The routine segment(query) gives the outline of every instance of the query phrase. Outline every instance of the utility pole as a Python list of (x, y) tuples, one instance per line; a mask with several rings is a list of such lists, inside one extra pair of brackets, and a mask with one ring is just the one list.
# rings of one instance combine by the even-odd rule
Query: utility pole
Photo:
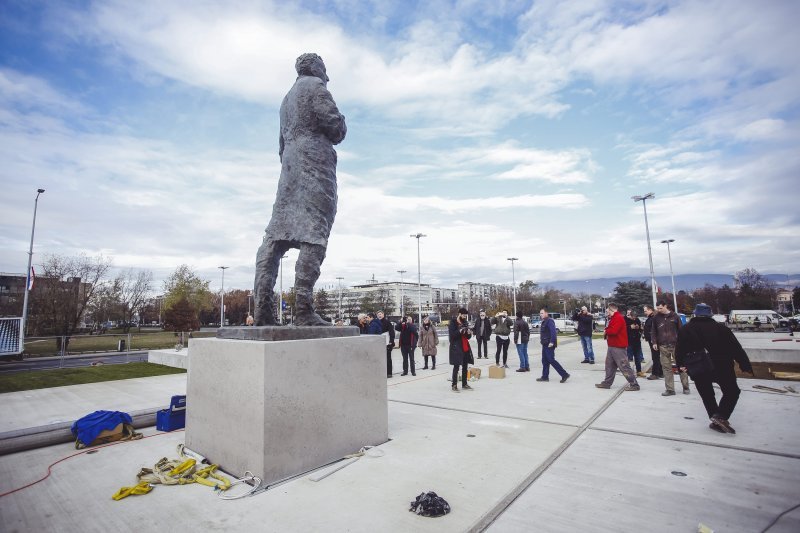
[(417, 239), (418, 257), (418, 292), (419, 314), (418, 324), (422, 324), (422, 313), (421, 278), (421, 272), (420, 249), (420, 239), (427, 236), (427, 235), (420, 233), (410, 235), (410, 236)]
[(514, 316), (516, 317), (517, 308), (516, 293), (515, 273), (514, 264), (517, 259), (519, 258), (513, 257), (507, 258), (507, 260), (511, 261), (512, 267), (512, 278), (513, 300), (513, 308)]
[[(653, 305), (654, 309), (656, 305), (656, 286), (654, 277), (654, 273), (652, 256), (650, 240), (649, 229), (646, 207), (646, 200), (655, 198), (655, 194), (651, 192), (643, 196), (633, 196), (632, 199), (636, 202), (640, 201), (643, 203), (647, 242), (651, 281), (651, 288)], [(677, 310), (675, 310), (676, 314)]]
[(336, 279), (338, 280), (339, 286), (338, 310), (338, 318), (342, 320), (342, 287), (341, 283), (344, 278), (342, 277), (337, 277)]
[(403, 282), (404, 284), (403, 278), (403, 274), (407, 272), (407, 270), (398, 270), (397, 272), (399, 273), (401, 278), (400, 293), (400, 307), (399, 305), (401, 319), (404, 315), (404, 308), (403, 304), (404, 294), (403, 289), (404, 291)]
[(225, 327), (224, 312), (224, 280), (225, 270), (229, 268), (228, 266), (219, 266), (218, 268), (222, 270), (222, 277), (221, 300), (221, 308), (220, 312), (221, 314), (221, 318), (220, 327)]
[(28, 255), (29, 255), (26, 274), (26, 282), (24, 292), (23, 312), (21, 328), (20, 329), (20, 338), (19, 345), (20, 353), (24, 352), (25, 330), (26, 330), (28, 302), (31, 283), (31, 273), (34, 237), (37, 210), (38, 206), (38, 197), (46, 190), (41, 188), (37, 190), (35, 202), (29, 251)]

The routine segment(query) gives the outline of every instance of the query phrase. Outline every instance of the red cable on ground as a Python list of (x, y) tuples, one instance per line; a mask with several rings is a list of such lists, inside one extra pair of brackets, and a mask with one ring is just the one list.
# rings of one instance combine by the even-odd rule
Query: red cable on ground
[(120, 441), (97, 446), (75, 453), (52, 463), (48, 466), (47, 473), (45, 476), (24, 486), (0, 494), (0, 498), (28, 488), (45, 480), (51, 475), (52, 468), (56, 465), (73, 457), (95, 451), (101, 448), (121, 444), (131, 443), (149, 438), (177, 432), (185, 430), (183, 429), (179, 429), (171, 432), (163, 432), (147, 436), (141, 439)]

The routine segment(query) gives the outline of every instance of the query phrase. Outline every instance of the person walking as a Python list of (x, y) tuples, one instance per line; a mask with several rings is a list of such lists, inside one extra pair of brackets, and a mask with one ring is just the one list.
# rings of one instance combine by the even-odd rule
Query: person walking
[(540, 343), (542, 346), (542, 363), (543, 365), (542, 376), (535, 381), (544, 382), (549, 381), (549, 373), (551, 365), (561, 377), (560, 383), (565, 383), (570, 376), (555, 358), (555, 350), (557, 346), (557, 332), (554, 320), (550, 318), (547, 310), (544, 308), (540, 310), (540, 317), (542, 321), (540, 325)]
[(425, 316), (423, 319), (422, 326), (420, 329), (420, 337), (419, 344), (421, 348), (424, 359), (424, 365), (423, 369), (428, 369), (428, 358), (431, 357), (432, 363), (431, 371), (436, 369), (436, 360), (438, 341), (438, 334), (429, 317)]
[(480, 309), (478, 318), (473, 329), (478, 347), (478, 360), (482, 357), (488, 359), (488, 342), (492, 332), (491, 321), (487, 316), (484, 309)]
[(579, 336), (584, 356), (584, 360), (580, 363), (591, 364), (595, 364), (595, 360), (592, 343), (592, 333), (594, 329), (594, 317), (588, 311), (587, 306), (582, 306), (580, 312), (573, 317), (573, 321), (577, 322), (577, 332)]
[(377, 317), (380, 321), (381, 325), (381, 330), (386, 342), (387, 372), (387, 378), (391, 378), (393, 375), (392, 352), (394, 348), (395, 338), (395, 329), (392, 323), (386, 317), (383, 311), (377, 311)]
[(450, 346), (449, 347), (449, 363), (453, 365), (452, 376), (452, 384), (451, 388), (453, 392), (459, 392), (457, 381), (459, 368), (461, 371), (462, 390), (474, 390), (467, 382), (468, 372), (468, 366), (470, 363), (474, 364), (473, 354), (469, 342), (473, 332), (469, 329), (467, 308), (459, 308), (459, 314), (451, 319), (448, 328)]
[(608, 318), (605, 333), (608, 347), (605, 362), (605, 378), (602, 382), (595, 385), (599, 389), (610, 389), (615, 377), (618, 368), (629, 383), (624, 390), (629, 391), (639, 391), (640, 387), (627, 358), (627, 348), (628, 344), (626, 322), (618, 310), (618, 306), (614, 303), (609, 303), (607, 307), (606, 312)]
[[(736, 406), (740, 394), (733, 362), (737, 363), (742, 371), (753, 374), (752, 364), (742, 346), (728, 327), (715, 321), (711, 307), (702, 303), (695, 306), (693, 319), (679, 331), (675, 352), (676, 363), (679, 368), (689, 373), (702, 400), (710, 421), (710, 429), (723, 433), (735, 434), (736, 432), (729, 422), (730, 417)], [(690, 356), (708, 357), (711, 362), (710, 367), (700, 368), (686, 368), (687, 361)], [(719, 384), (722, 395), (718, 404), (713, 385), (714, 381)]]
[(659, 351), (653, 348), (651, 335), (652, 327), (655, 311), (651, 305), (644, 305), (644, 310), (647, 317), (643, 329), (643, 335), (645, 340), (648, 344), (650, 350), (652, 363), (651, 373), (647, 378), (647, 380), (655, 380), (664, 378), (661, 364)]
[(496, 355), (496, 366), (500, 366), (500, 353), (503, 352), (503, 367), (508, 368), (507, 362), (508, 354), (508, 349), (510, 342), (510, 335), (513, 324), (512, 320), (508, 318), (506, 311), (501, 311), (495, 315), (491, 320), (491, 324), (495, 326), (494, 330), (497, 348)]
[[(651, 340), (653, 344), (653, 348), (659, 351), (666, 389), (661, 396), (672, 396), (676, 394), (675, 390), (673, 365), (675, 365), (675, 346), (677, 342), (678, 332), (682, 325), (681, 319), (674, 311), (670, 311), (665, 301), (659, 300), (656, 307), (656, 311), (651, 328)], [(688, 374), (675, 367), (679, 374), (684, 394), (690, 394)]]
[(520, 367), (516, 372), (529, 372), (530, 370), (528, 356), (528, 345), (530, 334), (530, 329), (528, 323), (524, 320), (522, 310), (516, 312), (516, 320), (514, 324), (514, 341), (520, 361)]
[(637, 313), (632, 309), (627, 312), (625, 319), (628, 339), (627, 355), (629, 362), (634, 360), (637, 377), (646, 377), (642, 370), (643, 353), (641, 343), (641, 336), (642, 324), (639, 319)]
[(395, 329), (400, 331), (399, 343), (403, 360), (403, 371), (401, 376), (407, 376), (409, 369), (409, 361), (410, 363), (410, 369), (412, 376), (416, 376), (415, 369), (415, 360), (414, 353), (416, 349), (418, 340), (418, 332), (417, 327), (413, 322), (413, 317), (409, 315), (397, 325)]

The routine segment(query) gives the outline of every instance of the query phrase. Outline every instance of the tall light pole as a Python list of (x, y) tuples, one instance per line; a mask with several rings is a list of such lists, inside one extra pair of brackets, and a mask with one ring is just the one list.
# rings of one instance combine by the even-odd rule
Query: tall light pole
[(401, 320), (404, 315), (404, 309), (403, 302), (404, 296), (403, 287), (404, 279), (403, 274), (407, 272), (407, 270), (398, 270), (397, 272), (399, 273), (401, 278), (400, 293), (400, 314)]
[(224, 327), (225, 323), (224, 318), (224, 278), (225, 270), (229, 268), (228, 266), (219, 266), (218, 268), (222, 270), (222, 278), (221, 301), (221, 318), (220, 327)]
[(336, 279), (338, 280), (339, 286), (338, 310), (338, 318), (342, 319), (342, 288), (341, 281), (345, 278), (341, 277), (337, 277)]
[(516, 297), (516, 292), (515, 273), (514, 262), (519, 259), (515, 257), (513, 257), (506, 259), (511, 261), (512, 267), (512, 279), (513, 301), (513, 308), (514, 316), (516, 317), (517, 308)]
[(649, 229), (646, 207), (646, 200), (655, 198), (655, 194), (651, 192), (643, 196), (633, 196), (632, 199), (636, 202), (642, 201), (643, 205), (646, 230), (649, 262), (651, 279), (651, 288), (653, 305), (654, 309), (656, 305), (656, 289), (651, 248)]
[(287, 255), (283, 255), (280, 260), (280, 283), (279, 308), (278, 312), (279, 318), (279, 324), (283, 326), (283, 296), (282, 271), (283, 259), (287, 258)]
[(673, 239), (667, 239), (660, 242), (667, 244), (669, 261), (671, 278), (673, 295), (674, 311), (676, 313), (678, 313), (677, 304), (676, 289), (675, 285), (673, 269), (671, 259), (671, 255), (670, 244), (676, 241)]
[(29, 295), (33, 248), (36, 218), (38, 203), (38, 196), (45, 192), (45, 189), (38, 188), (36, 194), (30, 243), (29, 251), (28, 253), (29, 257), (27, 265), (26, 278), (26, 282), (24, 292), (23, 312), (22, 321), (20, 332), (20, 352), (24, 351), (25, 332), (27, 320), (27, 311)]
[(410, 237), (417, 239), (418, 257), (418, 292), (419, 314), (418, 324), (422, 324), (422, 313), (421, 278), (421, 273), (420, 250), (420, 239), (427, 236), (427, 235), (420, 233), (410, 235)]

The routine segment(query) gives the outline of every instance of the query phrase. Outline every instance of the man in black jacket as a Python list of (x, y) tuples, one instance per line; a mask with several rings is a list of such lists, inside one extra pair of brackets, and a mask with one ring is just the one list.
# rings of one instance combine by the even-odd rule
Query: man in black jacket
[(385, 316), (383, 311), (377, 311), (377, 317), (380, 321), (381, 325), (382, 333), (386, 339), (387, 370), (387, 378), (391, 378), (393, 374), (392, 355), (395, 339), (395, 329), (390, 321)]
[(650, 380), (664, 379), (660, 356), (660, 352), (653, 347), (651, 333), (655, 312), (654, 308), (650, 305), (645, 304), (644, 307), (645, 314), (647, 317), (644, 324), (643, 335), (650, 348), (652, 363), (651, 374), (645, 379)]
[(452, 383), (451, 388), (453, 392), (459, 392), (457, 385), (457, 378), (460, 368), (461, 374), (462, 390), (470, 391), (474, 389), (467, 383), (468, 377), (468, 366), (470, 363), (474, 364), (473, 354), (469, 344), (469, 340), (473, 334), (468, 323), (468, 313), (467, 309), (463, 307), (459, 309), (458, 315), (452, 318), (449, 325), (449, 363), (453, 365), (452, 376)]
[[(709, 428), (722, 433), (736, 433), (728, 421), (737, 403), (740, 393), (733, 364), (735, 360), (743, 372), (753, 373), (752, 366), (746, 353), (732, 332), (727, 326), (717, 323), (712, 317), (712, 308), (705, 304), (698, 304), (694, 311), (694, 318), (684, 327), (679, 330), (675, 354), (676, 363), (682, 371), (688, 371), (684, 361), (688, 353), (707, 352), (713, 364), (713, 370), (692, 374), (696, 388), (702, 399), (710, 420)], [(722, 395), (718, 405), (716, 401), (713, 382), (719, 383)]]
[(595, 360), (592, 343), (592, 336), (594, 320), (593, 316), (589, 313), (587, 307), (583, 306), (580, 311), (573, 316), (573, 321), (577, 322), (577, 332), (579, 336), (583, 351), (584, 357), (582, 363), (591, 364), (595, 364)]
[(484, 309), (480, 309), (479, 316), (473, 329), (478, 346), (478, 360), (482, 357), (488, 359), (488, 342), (492, 332), (492, 329), (490, 320), (487, 316)]
[(523, 318), (523, 314), (521, 310), (516, 312), (516, 319), (514, 327), (514, 341), (520, 360), (520, 367), (516, 372), (530, 372), (530, 369), (528, 357), (528, 345), (530, 334), (530, 329), (528, 324)]

